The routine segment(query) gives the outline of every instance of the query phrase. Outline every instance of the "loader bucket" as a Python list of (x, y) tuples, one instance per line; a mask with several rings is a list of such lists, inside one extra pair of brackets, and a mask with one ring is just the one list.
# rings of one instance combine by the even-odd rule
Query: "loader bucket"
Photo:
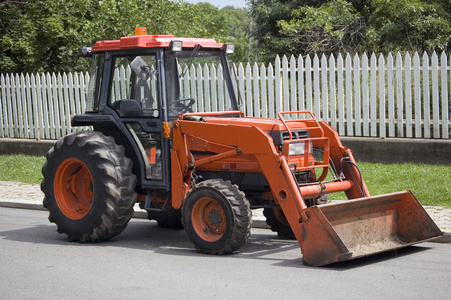
[(340, 261), (344, 261), (396, 249), (424, 241), (439, 236), (443, 234), (418, 201), (410, 191), (403, 191), (394, 193), (334, 203), (310, 207), (305, 210), (308, 220), (302, 220), (302, 250), (304, 263), (313, 266), (320, 266)]

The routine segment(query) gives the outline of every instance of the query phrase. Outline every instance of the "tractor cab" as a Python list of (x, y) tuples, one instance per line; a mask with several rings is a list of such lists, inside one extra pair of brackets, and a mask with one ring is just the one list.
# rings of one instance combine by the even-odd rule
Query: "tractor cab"
[[(72, 121), (74, 126), (91, 125), (97, 130), (112, 136), (125, 147), (127, 156), (132, 157), (134, 172), (138, 178), (138, 187), (170, 190), (170, 171), (169, 152), (171, 147), (169, 138), (172, 124), (182, 114), (190, 112), (238, 111), (238, 105), (226, 55), (233, 54), (235, 45), (218, 43), (211, 39), (189, 38), (178, 38), (171, 35), (147, 35), (144, 28), (137, 28), (134, 36), (123, 37), (118, 40), (99, 41), (92, 47), (84, 47), (81, 52), (86, 56), (92, 57), (85, 114), (75, 116)], [(196, 82), (196, 78), (202, 76), (204, 67), (216, 70), (215, 77), (200, 86)], [(222, 101), (213, 101), (208, 94), (213, 89), (222, 94)]]

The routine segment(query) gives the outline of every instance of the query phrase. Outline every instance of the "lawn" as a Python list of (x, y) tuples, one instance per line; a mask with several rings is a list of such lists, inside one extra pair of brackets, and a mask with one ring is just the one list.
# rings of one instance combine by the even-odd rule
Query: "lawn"
[[(403, 164), (391, 164), (369, 163), (360, 162), (358, 165), (369, 190), (372, 195), (376, 195), (405, 190), (411, 190), (420, 202), (424, 205), (436, 205), (451, 208), (451, 165), (445, 165)], [(0, 181), (15, 181), (39, 184), (42, 179), (41, 168), (45, 161), (45, 157), (38, 157), (22, 155), (0, 155)], [(344, 193), (330, 194), (330, 199), (343, 199)]]
[[(451, 165), (436, 165), (414, 164), (407, 163), (405, 164), (388, 164), (357, 162), (371, 195), (376, 195), (393, 192), (407, 190), (411, 190), (418, 200), (424, 205), (433, 205), (451, 208)], [(342, 199), (346, 197), (343, 193), (331, 194), (329, 199)]]
[(46, 159), (44, 156), (40, 157), (24, 155), (20, 154), (21, 155), (0, 155), (0, 181), (13, 181), (24, 182), (34, 184), (38, 184), (42, 181), (43, 175), (42, 177), (41, 170), (43, 165)]

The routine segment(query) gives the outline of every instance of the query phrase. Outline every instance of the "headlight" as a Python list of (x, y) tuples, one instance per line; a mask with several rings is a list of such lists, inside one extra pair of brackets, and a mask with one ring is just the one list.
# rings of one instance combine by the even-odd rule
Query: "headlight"
[(223, 50), (226, 55), (229, 55), (234, 54), (235, 48), (235, 44), (231, 43), (225, 43), (223, 47)]
[[(300, 141), (296, 142), (293, 142), (289, 144), (289, 156), (302, 155), (304, 155), (305, 143), (304, 141)], [(311, 155), (313, 152), (313, 145), (311, 141), (309, 141), (309, 147), (308, 151)]]
[(182, 51), (183, 46), (183, 42), (179, 40), (171, 40), (169, 47), (170, 51), (174, 53), (178, 53)]

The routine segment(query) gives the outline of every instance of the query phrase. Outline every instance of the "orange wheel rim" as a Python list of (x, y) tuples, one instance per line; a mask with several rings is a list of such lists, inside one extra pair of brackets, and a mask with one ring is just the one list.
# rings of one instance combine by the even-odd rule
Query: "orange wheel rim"
[(60, 164), (56, 172), (54, 182), (54, 190), (56, 201), (61, 211), (70, 219), (79, 220), (88, 214), (92, 206), (94, 193), (91, 173), (84, 163), (80, 160), (75, 158), (68, 158)]
[(226, 216), (223, 208), (217, 201), (209, 197), (205, 197), (198, 200), (195, 204), (192, 211), (192, 224), (195, 231), (199, 237), (206, 241), (210, 242), (214, 242), (219, 240), (223, 235), (226, 229)]

